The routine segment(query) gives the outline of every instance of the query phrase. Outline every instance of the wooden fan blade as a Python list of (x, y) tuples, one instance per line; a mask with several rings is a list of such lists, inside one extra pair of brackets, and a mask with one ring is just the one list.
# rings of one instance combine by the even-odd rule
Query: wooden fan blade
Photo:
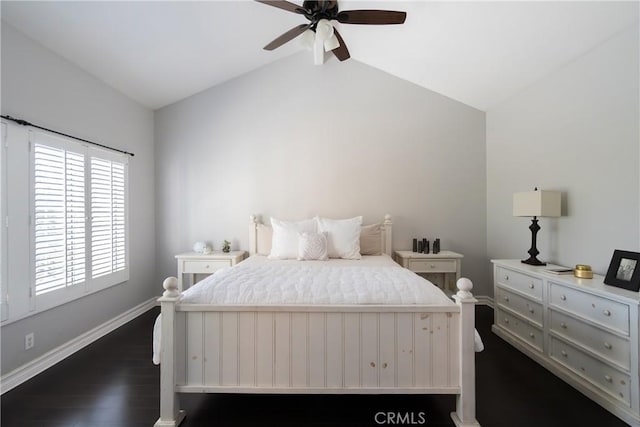
[(305, 9), (301, 6), (287, 1), (281, 0), (255, 0), (255, 1), (291, 12), (299, 14), (305, 14)]
[(302, 24), (295, 27), (281, 35), (265, 46), (263, 49), (271, 51), (279, 47), (298, 36), (311, 27), (313, 25), (310, 23), (308, 24)]
[(335, 49), (331, 50), (337, 58), (341, 61), (342, 61), (346, 60), (350, 58), (350, 55), (345, 43), (343, 39), (337, 30), (337, 29), (334, 28), (334, 34), (338, 40), (340, 45)]
[(336, 18), (340, 23), (351, 24), (378, 25), (399, 24), (404, 23), (406, 18), (406, 12), (382, 10), (351, 10), (339, 12)]

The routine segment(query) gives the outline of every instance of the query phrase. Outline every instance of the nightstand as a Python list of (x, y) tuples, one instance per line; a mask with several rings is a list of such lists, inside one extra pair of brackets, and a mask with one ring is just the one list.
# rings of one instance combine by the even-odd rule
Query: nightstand
[(464, 255), (454, 252), (445, 250), (436, 254), (430, 253), (420, 253), (409, 251), (394, 251), (394, 258), (397, 263), (406, 268), (416, 273), (423, 274), (432, 282), (443, 289), (452, 293), (456, 293), (456, 281), (461, 277), (461, 262)]
[(246, 255), (246, 251), (232, 251), (227, 253), (219, 252), (215, 252), (208, 254), (193, 252), (182, 253), (175, 256), (177, 260), (178, 284), (179, 291), (183, 291), (183, 275), (187, 274), (191, 275), (189, 284), (193, 285), (196, 281), (196, 274), (211, 274), (220, 269), (235, 265), (243, 260)]

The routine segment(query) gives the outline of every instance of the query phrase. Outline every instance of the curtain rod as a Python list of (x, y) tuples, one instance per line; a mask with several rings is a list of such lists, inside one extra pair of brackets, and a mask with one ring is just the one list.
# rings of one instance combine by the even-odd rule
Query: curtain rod
[(10, 120), (20, 125), (25, 126), (29, 126), (50, 132), (63, 136), (67, 137), (81, 141), (104, 148), (134, 157), (134, 154), (126, 151), (111, 147), (84, 139), (50, 129), (40, 126), (31, 123), (25, 120), (17, 119), (7, 115), (2, 115), (1, 117), (5, 119)]

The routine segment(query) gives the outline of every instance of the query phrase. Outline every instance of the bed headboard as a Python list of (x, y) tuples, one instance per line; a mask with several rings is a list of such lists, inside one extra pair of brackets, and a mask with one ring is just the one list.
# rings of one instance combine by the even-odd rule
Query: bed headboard
[[(268, 253), (269, 251), (259, 245), (269, 245), (270, 250), (270, 236), (265, 235), (271, 233), (271, 227), (264, 225), (260, 216), (258, 215), (250, 215), (249, 234), (249, 254), (254, 255), (258, 253)], [(381, 252), (390, 256), (392, 256), (392, 226), (391, 215), (387, 214), (381, 224)]]

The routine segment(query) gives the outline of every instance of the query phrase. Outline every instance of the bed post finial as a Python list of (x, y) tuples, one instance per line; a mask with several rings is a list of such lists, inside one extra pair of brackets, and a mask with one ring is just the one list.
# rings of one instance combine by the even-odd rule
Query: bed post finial
[(455, 294), (462, 299), (474, 298), (471, 292), (470, 292), (473, 287), (472, 281), (467, 278), (461, 278), (456, 282), (457, 288), (460, 290)]
[(165, 290), (163, 293), (163, 297), (172, 298), (179, 297), (180, 293), (178, 289), (178, 279), (175, 277), (167, 277), (163, 283), (163, 287)]
[(384, 223), (385, 225), (389, 224), (390, 225), (392, 223), (391, 218), (392, 218), (390, 214), (385, 214), (384, 219)]

